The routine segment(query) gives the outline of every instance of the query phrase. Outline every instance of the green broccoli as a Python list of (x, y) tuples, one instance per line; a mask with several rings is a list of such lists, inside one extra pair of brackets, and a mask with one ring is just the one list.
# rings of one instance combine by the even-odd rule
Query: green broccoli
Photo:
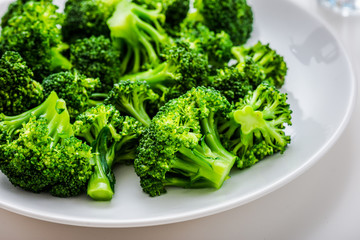
[(40, 82), (49, 74), (60, 69), (67, 69), (71, 68), (71, 64), (67, 58), (62, 55), (61, 51), (67, 48), (62, 42), (61, 33), (59, 27), (62, 23), (63, 15), (57, 11), (59, 8), (50, 1), (44, 1), (28, 1), (20, 6), (18, 10), (12, 13), (1, 33), (0, 46), (2, 54), (6, 51), (16, 51), (22, 56), (34, 73), (34, 79)]
[(87, 38), (94, 36), (99, 36), (103, 35), (106, 37), (110, 37), (110, 31), (108, 27), (106, 22), (112, 15), (115, 10), (116, 5), (120, 0), (68, 0), (65, 4), (64, 12), (65, 16), (64, 22), (62, 25), (62, 35), (66, 43), (71, 43), (78, 39)]
[(33, 74), (32, 70), (28, 67), (26, 63), (22, 58), (17, 52), (10, 51), (6, 51), (0, 60), (0, 85), (2, 86), (0, 90), (0, 113), (3, 113), (7, 115), (16, 115), (26, 111), (35, 107), (42, 103), (44, 96), (43, 91), (43, 87), (37, 81), (33, 80)]
[(145, 81), (156, 92), (161, 96), (161, 105), (170, 99), (180, 96), (192, 88), (203, 84), (208, 81), (209, 68), (207, 58), (206, 56), (191, 48), (188, 44), (181, 41), (177, 41), (173, 44), (164, 49), (161, 55), (161, 57), (165, 60), (156, 67), (143, 72), (126, 75), (120, 78), (120, 81), (128, 80), (133, 81)]
[(115, 50), (109, 38), (102, 36), (92, 36), (89, 38), (85, 38), (76, 40), (73, 44), (70, 45), (70, 59), (73, 66), (83, 74), (89, 77), (95, 78), (99, 78), (102, 84), (102, 91), (106, 92), (110, 90), (113, 86), (113, 84), (117, 82), (121, 75), (120, 70), (120, 51)]
[(95, 165), (94, 172), (90, 179), (88, 184), (87, 193), (92, 199), (102, 201), (110, 201), (114, 193), (114, 185), (116, 180), (112, 170), (115, 164), (124, 163), (130, 163), (134, 160), (139, 138), (144, 128), (142, 124), (133, 118), (128, 116), (121, 116), (119, 112), (111, 105), (101, 104), (90, 109), (78, 116), (74, 125), (75, 135), (85, 139), (91, 144), (94, 155), (94, 159)]
[(273, 49), (268, 44), (264, 44), (259, 41), (254, 45), (249, 47), (247, 46), (237, 46), (232, 48), (232, 52), (234, 56), (238, 62), (237, 67), (242, 71), (245, 67), (253, 65), (252, 69), (253, 68), (261, 71), (267, 81), (271, 84), (278, 88), (282, 87), (285, 81), (285, 77), (287, 73), (288, 68), (284, 58), (280, 55)]
[(273, 86), (267, 83), (261, 83), (255, 90), (249, 93), (242, 99), (235, 104), (235, 108), (229, 113), (227, 118), (223, 118), (219, 120), (218, 129), (223, 143), (230, 151), (238, 156), (237, 165), (239, 169), (250, 167), (265, 157), (278, 152), (283, 153), (290, 142), (290, 136), (286, 135), (284, 131), (285, 127), (292, 124), (291, 119), (292, 111), (287, 101), (287, 94), (281, 92)]
[(114, 14), (108, 19), (107, 23), (110, 30), (111, 39), (116, 47), (122, 53), (121, 64), (121, 73), (135, 73), (144, 68), (147, 68), (155, 66), (160, 62), (159, 55), (162, 46), (169, 42), (168, 38), (162, 26), (165, 20), (165, 15), (161, 13), (161, 7), (152, 10), (136, 4), (128, 0), (121, 0), (117, 5)]
[(211, 30), (217, 33), (224, 31), (228, 34), (235, 45), (240, 45), (246, 43), (248, 39), (249, 39), (253, 29), (253, 15), (252, 8), (248, 5), (246, 0), (224, 0), (220, 1), (216, 0), (194, 0), (194, 8), (197, 10), (189, 15), (189, 19), (201, 22), (205, 25)]
[(151, 109), (158, 105), (159, 95), (155, 93), (145, 81), (135, 81), (125, 80), (127, 81), (122, 81), (114, 85), (113, 89), (109, 92), (108, 96), (103, 103), (113, 105), (120, 113), (125, 114), (131, 116), (140, 122), (146, 127), (150, 125), (151, 119)]
[(230, 103), (217, 91), (211, 88), (206, 88), (201, 86), (190, 90), (185, 94), (166, 103), (156, 115), (140, 140), (137, 156), (134, 163), (136, 173), (140, 178), (141, 185), (144, 191), (151, 196), (156, 196), (160, 195), (166, 191), (166, 187), (173, 186), (191, 188), (202, 188), (206, 187), (219, 189), (225, 181), (229, 177), (229, 173), (237, 158), (236, 156), (225, 149), (221, 142), (217, 131), (216, 120), (218, 116), (228, 111), (231, 107)]
[(89, 179), (92, 174), (92, 167), (91, 160), (92, 158), (91, 147), (74, 137), (69, 115), (64, 101), (58, 98), (54, 91), (42, 104), (37, 107), (19, 115), (9, 117), (2, 114), (0, 117), (0, 127), (1, 139), (6, 139), (6, 144), (1, 145), (1, 150), (0, 169), (8, 178), (12, 184), (28, 191), (37, 193), (42, 192), (48, 192), (55, 196), (62, 197), (68, 197), (77, 195), (83, 192)]
[[(52, 74), (45, 78), (42, 84), (44, 90), (44, 94), (46, 97), (54, 91), (58, 94), (58, 96), (66, 101), (68, 110), (72, 121), (76, 118), (76, 116), (84, 111), (88, 108), (102, 102), (101, 100), (96, 100), (92, 98), (98, 88), (100, 88), (101, 84), (98, 78), (89, 78), (84, 75), (80, 73), (75, 69), (71, 70)], [(104, 96), (108, 96), (105, 93)]]

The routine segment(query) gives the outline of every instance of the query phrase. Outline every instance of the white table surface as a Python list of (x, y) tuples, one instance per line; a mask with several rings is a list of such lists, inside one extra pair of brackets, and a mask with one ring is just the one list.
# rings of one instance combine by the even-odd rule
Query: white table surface
[[(112, 229), (102, 228), (91, 228), (71, 226), (46, 222), (26, 217), (0, 209), (0, 240), (58, 240), (67, 239), (88, 240), (99, 239), (103, 240), (112, 239), (143, 239), (152, 240), (173, 239), (208, 239), (243, 239), (306, 240), (324, 239), (329, 240), (355, 240), (360, 239), (360, 164), (358, 151), (360, 147), (360, 104), (358, 100), (348, 127), (330, 151), (321, 158), (313, 167), (290, 183), (279, 189), (255, 201), (228, 211), (214, 215), (190, 221), (153, 227)], [(360, 17), (343, 18), (321, 8), (317, 4), (316, 0), (287, 0), (293, 2), (303, 9), (319, 16), (332, 28), (344, 45), (352, 61), (358, 80), (360, 80)]]

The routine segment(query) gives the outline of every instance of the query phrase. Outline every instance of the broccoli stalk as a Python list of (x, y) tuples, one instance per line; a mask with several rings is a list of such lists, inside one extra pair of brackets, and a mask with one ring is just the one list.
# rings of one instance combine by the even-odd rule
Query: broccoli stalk
[(122, 73), (130, 72), (133, 73), (138, 72), (144, 65), (154, 66), (159, 63), (160, 46), (168, 41), (166, 34), (161, 26), (165, 19), (165, 17), (161, 12), (161, 8), (153, 10), (149, 10), (130, 1), (126, 0), (122, 0), (117, 4), (116, 9), (112, 17), (108, 19), (107, 23), (110, 30), (110, 34), (113, 42), (117, 49), (124, 53), (120, 69)]
[(136, 172), (140, 178), (141, 185), (144, 191), (151, 196), (158, 196), (165, 192), (167, 186), (173, 186), (191, 188), (208, 187), (217, 189), (221, 187), (226, 179), (229, 177), (229, 173), (237, 158), (234, 154), (226, 150), (222, 144), (217, 131), (216, 120), (218, 115), (229, 110), (230, 106), (229, 102), (217, 91), (211, 88), (197, 87), (189, 91), (185, 94), (166, 103), (156, 115), (140, 140), (137, 157), (134, 164)]
[(286, 125), (291, 125), (291, 116), (292, 112), (290, 106), (287, 102), (287, 95), (278, 91), (275, 87), (266, 83), (262, 83), (253, 91), (248, 94), (236, 104), (235, 109), (230, 112), (227, 119), (220, 120), (218, 129), (223, 142), (227, 149), (238, 156), (237, 167), (242, 168), (250, 167), (262, 159), (277, 152), (283, 153), (290, 142), (290, 136), (285, 134), (284, 129)]

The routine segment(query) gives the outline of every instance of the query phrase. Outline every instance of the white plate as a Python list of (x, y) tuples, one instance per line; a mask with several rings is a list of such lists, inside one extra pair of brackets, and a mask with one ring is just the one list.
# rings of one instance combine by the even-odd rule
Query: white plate
[[(264, 1), (260, 0), (249, 1), (255, 11), (255, 22), (253, 35), (250, 43), (260, 40), (271, 44), (287, 61), (289, 70), (284, 89), (289, 95), (289, 99), (293, 112), (293, 126), (286, 129), (292, 137), (292, 142), (285, 154), (271, 157), (244, 171), (233, 171), (232, 176), (219, 191), (206, 189), (202, 190), (170, 189), (168, 193), (159, 197), (151, 198), (142, 192), (137, 176), (133, 172), (131, 167), (123, 167), (116, 171), (117, 180), (116, 194), (110, 203), (95, 202), (84, 196), (67, 199), (56, 198), (45, 194), (33, 194), (13, 187), (4, 176), (0, 173), (0, 207), (27, 216), (48, 221), (73, 225), (99, 227), (128, 227), (156, 225), (177, 222), (201, 217), (227, 210), (242, 205), (273, 191), (294, 179), (314, 164), (336, 141), (348, 122), (353, 109), (355, 96), (355, 80), (347, 56), (338, 40), (321, 21), (288, 2), (281, 0)], [(6, 2), (2, 1), (0, 5), (1, 12), (5, 12)]]

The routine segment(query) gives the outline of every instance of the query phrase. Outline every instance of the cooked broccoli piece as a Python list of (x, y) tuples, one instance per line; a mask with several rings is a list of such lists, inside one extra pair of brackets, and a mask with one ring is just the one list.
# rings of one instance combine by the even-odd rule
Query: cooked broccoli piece
[[(92, 97), (95, 93), (97, 88), (100, 88), (101, 84), (98, 78), (89, 78), (84, 75), (80, 73), (75, 69), (71, 70), (52, 74), (45, 78), (42, 84), (44, 91), (44, 95), (47, 96), (54, 91), (57, 93), (59, 97), (65, 100), (67, 104), (67, 108), (70, 115), (72, 122), (76, 117), (77, 115), (83, 112), (88, 108), (102, 102), (93, 99)], [(107, 96), (106, 94), (103, 95)]]
[(253, 65), (253, 67), (256, 71), (260, 70), (265, 77), (266, 81), (278, 88), (282, 87), (285, 81), (285, 77), (287, 73), (287, 65), (283, 57), (277, 53), (274, 49), (271, 48), (269, 44), (264, 44), (259, 41), (256, 44), (249, 47), (247, 46), (237, 46), (232, 48), (232, 52), (238, 63), (237, 67), (242, 70), (247, 66)]
[(235, 108), (228, 114), (228, 118), (223, 118), (219, 121), (219, 125), (218, 129), (224, 145), (233, 153), (239, 157), (237, 161), (237, 167), (241, 169), (249, 167), (253, 165), (265, 157), (278, 152), (283, 153), (290, 142), (290, 136), (286, 135), (284, 131), (285, 127), (292, 124), (291, 119), (292, 110), (287, 102), (287, 94), (281, 92), (273, 86), (267, 83), (261, 83), (256, 89), (248, 94), (242, 99), (235, 104)]
[(64, 22), (62, 25), (62, 34), (65, 42), (70, 43), (74, 42), (77, 39), (88, 38), (92, 36), (99, 36), (103, 35), (109, 38), (110, 32), (106, 22), (112, 15), (115, 10), (116, 5), (120, 0), (68, 0), (65, 4), (64, 12), (65, 16)]
[(0, 113), (8, 115), (17, 115), (39, 105), (44, 98), (42, 85), (33, 79), (33, 73), (21, 56), (16, 52), (10, 51), (6, 51), (0, 60), (0, 83), (1, 87), (0, 92)]
[(159, 5), (159, 3), (162, 7), (162, 12), (164, 13), (165, 17), (165, 28), (172, 28), (178, 26), (186, 17), (189, 11), (190, 7), (190, 0), (134, 0), (133, 2), (138, 4), (141, 5), (145, 5), (146, 8), (151, 9), (156, 9)]
[(140, 122), (145, 126), (149, 126), (151, 121), (150, 110), (153, 106), (157, 106), (159, 95), (155, 93), (145, 81), (135, 81), (125, 80), (127, 81), (122, 81), (114, 85), (113, 89), (109, 92), (108, 96), (103, 103), (113, 105), (120, 113), (125, 114), (131, 116)]
[(208, 79), (209, 70), (207, 58), (206, 56), (193, 49), (186, 43), (177, 40), (174, 44), (165, 48), (161, 55), (164, 61), (156, 67), (143, 72), (126, 75), (120, 78), (120, 81), (128, 80), (133, 81), (145, 81), (156, 92), (161, 96), (161, 104), (163, 104), (170, 99), (177, 97), (185, 93), (192, 88), (198, 86), (203, 85)]
[(59, 8), (50, 1), (28, 1), (20, 6), (18, 10), (12, 13), (1, 33), (0, 48), (3, 54), (6, 51), (16, 51), (22, 56), (34, 73), (34, 79), (40, 82), (49, 74), (60, 69), (68, 69), (71, 67), (71, 63), (64, 57), (60, 51), (66, 49), (66, 45), (63, 44), (61, 40), (61, 32), (59, 28), (63, 19), (63, 15), (57, 11)]
[(117, 82), (121, 75), (120, 68), (120, 52), (117, 50), (115, 50), (109, 38), (102, 36), (92, 36), (89, 38), (85, 38), (76, 40), (73, 44), (70, 45), (70, 59), (73, 66), (83, 74), (89, 77), (95, 78), (99, 78), (102, 84), (102, 92), (108, 92), (113, 86), (113, 84)]
[(190, 188), (220, 188), (225, 180), (229, 177), (229, 173), (235, 162), (237, 157), (225, 149), (221, 142), (217, 131), (216, 120), (219, 115), (228, 111), (231, 107), (230, 103), (217, 91), (211, 88), (199, 87), (192, 89), (178, 98), (171, 100), (164, 105), (153, 119), (151, 123), (140, 140), (137, 156), (134, 163), (136, 173), (140, 178), (141, 185), (144, 191), (151, 196), (156, 196), (160, 195), (166, 191), (166, 187), (171, 186)]
[(235, 45), (240, 45), (246, 43), (250, 36), (253, 29), (253, 15), (252, 8), (248, 5), (246, 0), (224, 0), (220, 1), (216, 0), (194, 0), (194, 7), (196, 11), (190, 14), (189, 17), (190, 19), (201, 22), (205, 25), (211, 30), (217, 33), (224, 31), (228, 34)]
[(35, 108), (16, 116), (9, 116), (1, 115), (0, 120), (0, 127), (1, 135), (6, 138), (6, 144), (1, 146), (2, 152), (0, 162), (0, 169), (8, 178), (12, 184), (28, 191), (37, 193), (42, 192), (48, 192), (55, 196), (62, 197), (68, 197), (78, 195), (86, 189), (86, 185), (92, 173), (92, 167), (91, 160), (92, 156), (91, 147), (74, 137), (69, 115), (64, 100), (58, 98), (54, 91), (42, 104)]
[(74, 127), (75, 135), (86, 139), (91, 144), (94, 155), (94, 159), (95, 165), (94, 172), (90, 179), (88, 184), (87, 193), (92, 199), (102, 201), (107, 201), (111, 200), (114, 193), (115, 178), (112, 170), (114, 165), (120, 163), (132, 163), (135, 157), (136, 148), (138, 144), (138, 140), (144, 128), (142, 124), (133, 118), (128, 116), (121, 116), (119, 112), (111, 105), (102, 104), (89, 109), (85, 112), (77, 117)]
[(197, 49), (204, 54), (207, 55), (209, 63), (212, 67), (212, 69), (215, 69), (227, 66), (232, 57), (233, 57), (231, 51), (233, 44), (229, 34), (223, 31), (217, 33), (211, 30), (205, 25), (200, 22), (189, 20), (185, 20), (181, 25), (181, 30), (176, 37), (188, 42), (189, 42), (192, 47)]
[(155, 66), (160, 62), (159, 55), (162, 46), (169, 42), (168, 37), (161, 25), (165, 22), (165, 15), (161, 13), (161, 7), (151, 10), (127, 0), (121, 0), (117, 5), (114, 14), (109, 18), (107, 23), (110, 30), (110, 34), (114, 45), (119, 49), (122, 55), (121, 62), (121, 73), (135, 73), (139, 71), (143, 68), (147, 68)]

